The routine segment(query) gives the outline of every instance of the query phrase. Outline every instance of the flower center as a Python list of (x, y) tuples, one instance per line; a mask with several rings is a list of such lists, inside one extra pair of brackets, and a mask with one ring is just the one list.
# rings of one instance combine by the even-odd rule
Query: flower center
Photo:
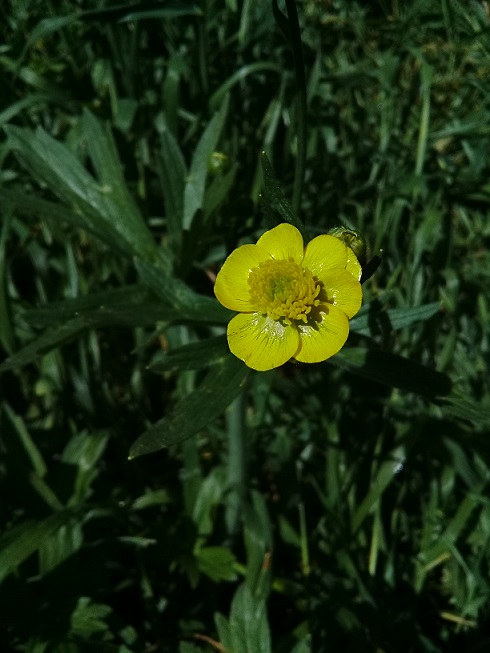
[(291, 257), (287, 260), (268, 260), (261, 263), (250, 271), (248, 279), (251, 300), (257, 307), (259, 311), (275, 320), (284, 319), (284, 324), (291, 325), (293, 320), (298, 320), (306, 323), (312, 308), (320, 304), (319, 294), (321, 290), (321, 285), (313, 276), (311, 272), (295, 263)]

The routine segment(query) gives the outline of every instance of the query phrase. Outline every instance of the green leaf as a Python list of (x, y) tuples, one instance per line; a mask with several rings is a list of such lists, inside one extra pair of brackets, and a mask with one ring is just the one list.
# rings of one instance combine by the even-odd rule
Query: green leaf
[(69, 499), (69, 505), (75, 506), (84, 502), (92, 494), (92, 486), (100, 471), (100, 467), (97, 463), (102, 456), (105, 450), (109, 439), (109, 435), (108, 431), (102, 430), (90, 434), (83, 432), (76, 435), (71, 438), (63, 451), (61, 458), (62, 461), (77, 468), (77, 474), (74, 481), (72, 493)]
[(271, 649), (270, 632), (267, 620), (266, 610), (264, 601), (255, 597), (250, 590), (247, 584), (241, 584), (235, 593), (232, 603), (229, 621), (221, 614), (215, 614), (215, 621), (221, 644), (229, 653), (270, 653)]
[(194, 502), (191, 513), (193, 521), (200, 536), (204, 537), (212, 535), (217, 506), (222, 502), (227, 488), (227, 480), (223, 467), (216, 467), (199, 483), (199, 487), (196, 493)]
[(270, 519), (265, 501), (262, 495), (253, 489), (250, 494), (251, 501), (246, 505), (244, 517), (244, 541), (247, 558), (247, 567), (246, 580), (254, 595), (265, 598), (269, 588), (270, 572), (263, 567), (266, 556), (272, 549), (272, 535)]
[(195, 553), (196, 560), (198, 569), (216, 583), (222, 580), (228, 581), (232, 581), (236, 580), (237, 576), (235, 569), (236, 559), (232, 552), (225, 547), (203, 547), (198, 549)]
[(144, 285), (133, 284), (119, 287), (115, 289), (92, 293), (74, 298), (50, 303), (24, 312), (21, 317), (30, 324), (40, 327), (50, 327), (90, 312), (97, 311), (109, 312), (127, 309), (131, 313), (141, 319), (140, 325), (150, 324), (160, 319), (165, 320), (165, 312), (170, 309), (162, 304)]
[(54, 99), (48, 94), (33, 93), (11, 104), (0, 113), (0, 127), (11, 121), (15, 116), (30, 107), (38, 105), (44, 105)]
[(181, 150), (175, 138), (165, 124), (161, 136), (161, 170), (163, 190), (165, 202), (165, 211), (169, 241), (169, 247), (175, 251), (180, 251), (183, 225), (184, 199), (184, 192), (187, 175), (187, 170)]
[(101, 220), (94, 219), (87, 214), (80, 211), (74, 210), (63, 204), (45, 200), (33, 195), (26, 195), (25, 192), (0, 188), (0, 202), (9, 209), (28, 218), (45, 218), (54, 222), (65, 223), (88, 232), (103, 242), (111, 248), (126, 256), (133, 256), (133, 252), (124, 238), (114, 231), (111, 226)]
[(1, 409), (9, 424), (4, 424), (2, 430), (5, 438), (6, 433), (11, 433), (11, 437), (15, 435), (19, 439), (17, 444), (21, 444), (23, 451), (27, 458), (32, 469), (40, 478), (44, 477), (47, 471), (46, 464), (40, 451), (36, 445), (29, 432), (22, 417), (14, 413), (14, 412), (7, 403), (2, 403)]
[(159, 373), (168, 372), (174, 372), (186, 370), (196, 370), (222, 363), (227, 357), (229, 353), (226, 337), (223, 335), (187, 345), (162, 353), (159, 358), (149, 365), (147, 369), (153, 372)]
[[(120, 23), (131, 22), (135, 22), (141, 20), (149, 20), (171, 18), (183, 16), (202, 16), (203, 12), (195, 3), (179, 0), (179, 3), (169, 3), (164, 7), (155, 7), (151, 9), (145, 9), (145, 3), (133, 4), (128, 4), (111, 8), (94, 10), (83, 12), (82, 17), (93, 18), (97, 20), (105, 20), (116, 21)], [(138, 10), (138, 6), (143, 7)]]
[(424, 366), (411, 360), (389, 352), (363, 348), (345, 348), (333, 357), (330, 362), (371, 380), (393, 387), (423, 395), (430, 398), (447, 395), (451, 389), (451, 381), (447, 375)]
[(238, 168), (238, 164), (233, 164), (230, 169), (223, 175), (218, 175), (206, 191), (205, 196), (205, 200), (203, 209), (204, 213), (205, 222), (207, 221), (210, 215), (212, 215), (225, 199), (229, 193), (234, 183), (236, 174)]
[[(0, 373), (32, 362), (42, 355), (74, 339), (88, 329), (112, 326), (151, 326), (158, 321), (171, 322), (186, 320), (214, 323), (226, 323), (232, 314), (214, 299), (197, 294), (179, 280), (167, 277), (159, 266), (137, 260), (137, 266), (145, 282), (156, 290), (166, 300), (167, 306), (154, 299), (149, 291), (142, 286), (135, 285), (51, 304), (39, 309), (28, 311), (23, 315), (26, 320), (36, 326), (51, 327), (46, 331), (11, 356), (0, 365)], [(219, 344), (213, 350), (214, 361), (219, 355)], [(191, 361), (187, 356), (187, 366)], [(204, 366), (202, 356), (200, 366)], [(179, 354), (177, 360), (183, 361)]]
[(142, 495), (134, 500), (132, 506), (132, 510), (139, 511), (137, 510), (142, 510), (156, 506), (160, 506), (166, 504), (171, 503), (171, 499), (167, 490), (162, 488), (163, 489), (148, 490)]
[(0, 373), (19, 367), (23, 366), (35, 360), (40, 356), (47, 353), (53, 349), (73, 339), (82, 332), (91, 326), (95, 326), (95, 322), (87, 316), (83, 316), (72, 320), (56, 328), (47, 331), (4, 361), (0, 366)]
[(421, 556), (426, 564), (431, 566), (436, 559), (442, 554), (448, 551), (452, 551), (458, 538), (465, 527), (474, 510), (481, 507), (481, 497), (485, 496), (485, 492), (488, 485), (488, 481), (484, 481), (473, 486), (470, 493), (461, 501), (454, 517), (450, 520), (445, 529), (439, 536), (436, 543), (431, 546), (428, 550), (421, 552)]
[(152, 258), (156, 246), (152, 236), (147, 227), (132, 196), (128, 190), (124, 177), (120, 160), (111, 133), (86, 109), (81, 122), (82, 136), (95, 169), (99, 183), (102, 185), (105, 201), (105, 217), (112, 225), (128, 242), (132, 242), (134, 254)]
[(169, 6), (156, 9), (135, 11), (130, 12), (122, 18), (120, 18), (118, 22), (122, 23), (127, 22), (132, 22), (142, 20), (150, 20), (170, 18), (185, 16), (202, 16), (202, 11), (196, 4), (187, 2), (188, 3), (179, 2)]
[(28, 129), (9, 126), (5, 128), (8, 138), (8, 144), (31, 174), (39, 181), (44, 182), (57, 195), (74, 206), (79, 211), (84, 211), (93, 219), (103, 219), (105, 201), (103, 195), (103, 189), (97, 185), (93, 177), (89, 174), (71, 151), (63, 144), (54, 139), (41, 129), (34, 132)]
[(212, 118), (200, 139), (195, 150), (185, 187), (184, 198), (183, 229), (190, 229), (195, 214), (198, 210), (203, 208), (205, 190), (205, 186), (210, 158), (217, 145), (226, 117), (228, 105), (228, 101), (224, 101), (218, 113)]
[(29, 48), (39, 41), (44, 39), (54, 33), (70, 25), (79, 20), (79, 13), (74, 13), (64, 16), (58, 16), (51, 18), (46, 18), (42, 20), (33, 28), (25, 45), (19, 61), (23, 60)]
[[(180, 317), (179, 313), (154, 301), (138, 302), (128, 302), (120, 304), (102, 305), (97, 309), (75, 317), (53, 328), (48, 329), (35, 339), (10, 357), (0, 365), (0, 373), (31, 363), (40, 356), (74, 339), (88, 329), (112, 326), (138, 326), (151, 325), (159, 320), (168, 322), (177, 321)], [(49, 308), (28, 314), (33, 322), (40, 321), (47, 325), (58, 321), (63, 312), (72, 311), (78, 300), (69, 300), (56, 305), (50, 315)]]
[(220, 415), (239, 393), (243, 388), (250, 370), (240, 361), (230, 354), (228, 358), (220, 365), (214, 366), (198, 388), (179, 402), (169, 415), (160, 420), (140, 436), (131, 447), (129, 458), (132, 459), (138, 456), (154, 452), (171, 445), (177, 444), (192, 436), (205, 427)]
[(179, 653), (203, 653), (203, 649), (191, 643), (182, 641), (183, 642), (179, 642)]
[(265, 151), (261, 155), (261, 160), (264, 182), (264, 192), (263, 197), (268, 209), (280, 215), (281, 220), (278, 222), (286, 222), (291, 224), (300, 230), (303, 235), (305, 231), (304, 225), (300, 218), (294, 213), (291, 202), (286, 197), (282, 188), (275, 176), (271, 165)]
[(404, 456), (404, 450), (402, 446), (390, 453), (388, 459), (383, 461), (373, 475), (373, 482), (367, 494), (357, 507), (352, 517), (352, 531), (356, 532), (375, 505), (379, 502), (382, 495), (395, 477), (397, 472), (398, 464), (397, 460), (403, 460)]
[(243, 65), (237, 70), (221, 84), (211, 96), (208, 103), (211, 110), (216, 110), (220, 105), (224, 98), (231, 91), (233, 87), (243, 82), (248, 76), (252, 76), (262, 72), (272, 72), (279, 76), (282, 72), (281, 67), (276, 63), (264, 61)]
[(81, 548), (83, 544), (83, 534), (82, 523), (79, 521), (72, 520), (63, 525), (55, 532), (45, 539), (43, 543), (39, 548), (39, 565), (40, 575), (43, 576), (55, 568)]
[(0, 343), (7, 352), (11, 354), (15, 345), (15, 338), (11, 316), (10, 303), (10, 298), (7, 289), (7, 274), (6, 276), (7, 262), (6, 251), (7, 239), (11, 224), (11, 218), (7, 215), (0, 232)]
[(83, 638), (88, 637), (96, 633), (106, 632), (109, 628), (106, 619), (112, 614), (112, 610), (109, 606), (101, 604), (93, 603), (89, 597), (80, 597), (77, 605), (72, 615), (71, 622), (71, 630), (73, 634)]
[(235, 653), (271, 653), (270, 631), (267, 619), (267, 614), (264, 601), (255, 598), (246, 584), (242, 584), (237, 590), (233, 598), (230, 615), (230, 630), (232, 642), (231, 650)]
[(381, 333), (386, 333), (406, 327), (420, 321), (428, 320), (440, 311), (441, 306), (439, 302), (436, 302), (415, 307), (384, 310), (379, 302), (373, 302), (363, 308), (350, 322), (350, 330), (361, 335), (375, 336)]
[(486, 429), (490, 427), (490, 410), (473, 399), (469, 397), (465, 397), (455, 395), (444, 398), (441, 408), (444, 414), (459, 418), (469, 422), (479, 429)]
[[(115, 235), (116, 242), (124, 241), (126, 253), (144, 258), (156, 258), (156, 246), (125, 186), (113, 145), (109, 136), (91, 115), (86, 113), (82, 124), (94, 166), (101, 176), (100, 182), (93, 178), (69, 149), (39, 128), (34, 134), (31, 130), (9, 126), (5, 128), (8, 136), (8, 144), (31, 174), (40, 182), (47, 184), (51, 191), (70, 206), (72, 213), (81, 214), (85, 223), (91, 226), (93, 230), (101, 229), (100, 223), (104, 223), (105, 240), (110, 244), (110, 235)], [(111, 179), (111, 174), (115, 174), (115, 184)]]
[(75, 513), (71, 510), (65, 510), (57, 513), (42, 521), (35, 522), (33, 521), (25, 522), (4, 533), (0, 538), (0, 582), (2, 582), (8, 575), (16, 570), (18, 566), (47, 543), (50, 537), (60, 528), (69, 522)]
[(311, 647), (310, 636), (306, 636), (295, 645), (291, 652), (292, 653), (311, 653)]
[(224, 648), (226, 653), (234, 653), (231, 648), (232, 644), (232, 640), (230, 626), (227, 619), (223, 615), (219, 613), (215, 613), (214, 618), (217, 632), (219, 637), (220, 643)]
[(180, 319), (221, 324), (228, 322), (234, 313), (220, 305), (216, 299), (196, 293), (181, 280), (165, 274), (159, 266), (146, 261), (136, 260), (135, 264), (142, 281), (146, 285), (151, 289), (163, 300), (171, 305), (179, 315)]

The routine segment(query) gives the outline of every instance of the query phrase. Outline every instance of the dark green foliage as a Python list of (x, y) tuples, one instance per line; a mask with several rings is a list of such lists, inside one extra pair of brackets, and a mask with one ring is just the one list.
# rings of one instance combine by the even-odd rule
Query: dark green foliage
[[(476, 653), (490, 648), (490, 505), (490, 374), (490, 221), (490, 19), (487, 3), (450, 0), (390, 1), (304, 0), (296, 4), (301, 34), (291, 5), (250, 1), (81, 3), (13, 0), (0, 7), (0, 127), (0, 641), (0, 651), (35, 653), (119, 652), (324, 653)], [(307, 238), (341, 225), (361, 232), (369, 246), (363, 309), (352, 321), (347, 347), (324, 365), (288, 364), (276, 371), (254, 374), (228, 352), (224, 333), (231, 313), (215, 301), (212, 281), (229, 251), (284, 220), (297, 225)]]

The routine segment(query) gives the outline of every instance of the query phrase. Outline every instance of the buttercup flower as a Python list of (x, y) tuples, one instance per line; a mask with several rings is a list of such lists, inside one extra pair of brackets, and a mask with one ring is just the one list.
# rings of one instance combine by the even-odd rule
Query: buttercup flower
[(217, 276), (214, 290), (217, 298), (224, 306), (239, 313), (230, 321), (227, 331), (228, 344), (232, 353), (253, 369), (263, 371), (278, 367), (294, 357), (299, 362), (312, 363), (324, 361), (339, 351), (346, 341), (349, 331), (349, 319), (357, 313), (361, 305), (362, 293), (360, 282), (361, 267), (353, 251), (339, 239), (331, 235), (319, 235), (304, 247), (301, 234), (294, 226), (284, 223), (264, 233), (254, 245), (243, 245), (234, 250), (226, 260)]

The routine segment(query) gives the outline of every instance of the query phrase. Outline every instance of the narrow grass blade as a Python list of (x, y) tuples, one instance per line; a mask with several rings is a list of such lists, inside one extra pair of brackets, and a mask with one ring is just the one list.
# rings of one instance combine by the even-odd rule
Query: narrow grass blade
[(188, 173), (182, 153), (176, 139), (165, 125), (161, 135), (161, 173), (165, 203), (165, 210), (169, 241), (169, 246), (176, 252), (180, 252), (183, 224), (184, 202), (184, 192)]
[(359, 375), (374, 381), (431, 398), (447, 395), (451, 389), (451, 381), (447, 375), (426, 367), (411, 360), (389, 352), (362, 348), (344, 348), (330, 360), (332, 364), (338, 365)]
[(56, 531), (72, 519), (75, 513), (71, 510), (64, 510), (53, 515), (41, 521), (33, 521), (25, 522), (6, 532), (0, 538), (0, 583), (7, 576), (15, 571), (20, 564), (41, 548)]
[(262, 151), (261, 160), (264, 182), (264, 200), (269, 210), (279, 215), (280, 219), (278, 222), (286, 222), (291, 224), (299, 229), (304, 235), (304, 226), (301, 220), (295, 213), (291, 204), (287, 199), (282, 188), (276, 178), (266, 153)]
[(209, 366), (222, 363), (229, 356), (229, 349), (224, 335), (193, 343), (171, 350), (162, 354), (160, 358), (149, 365), (147, 369), (156, 373), (173, 372), (202, 369)]
[(439, 312), (441, 307), (440, 302), (435, 302), (416, 307), (383, 310), (382, 306), (378, 303), (373, 303), (364, 307), (359, 314), (350, 321), (350, 330), (360, 335), (373, 336), (386, 333), (404, 328), (420, 321), (428, 320)]
[(201, 137), (197, 145), (186, 182), (184, 196), (183, 229), (190, 229), (195, 213), (203, 207), (206, 180), (208, 173), (208, 167), (212, 153), (216, 148), (227, 115), (228, 101), (225, 100), (220, 109), (211, 120)]
[(223, 413), (226, 408), (242, 390), (250, 370), (240, 361), (230, 354), (223, 364), (213, 367), (199, 387), (193, 392), (180, 401), (171, 413), (156, 423), (139, 437), (131, 447), (129, 458), (132, 459), (142, 455), (154, 452), (168, 446), (177, 444), (194, 435)]
[(179, 313), (181, 320), (193, 320), (202, 322), (225, 323), (229, 321), (232, 313), (220, 305), (216, 299), (196, 293), (182, 281), (174, 277), (166, 276), (158, 266), (148, 262), (137, 260), (136, 266), (141, 278), (142, 282), (155, 292), (161, 299), (171, 305)]

